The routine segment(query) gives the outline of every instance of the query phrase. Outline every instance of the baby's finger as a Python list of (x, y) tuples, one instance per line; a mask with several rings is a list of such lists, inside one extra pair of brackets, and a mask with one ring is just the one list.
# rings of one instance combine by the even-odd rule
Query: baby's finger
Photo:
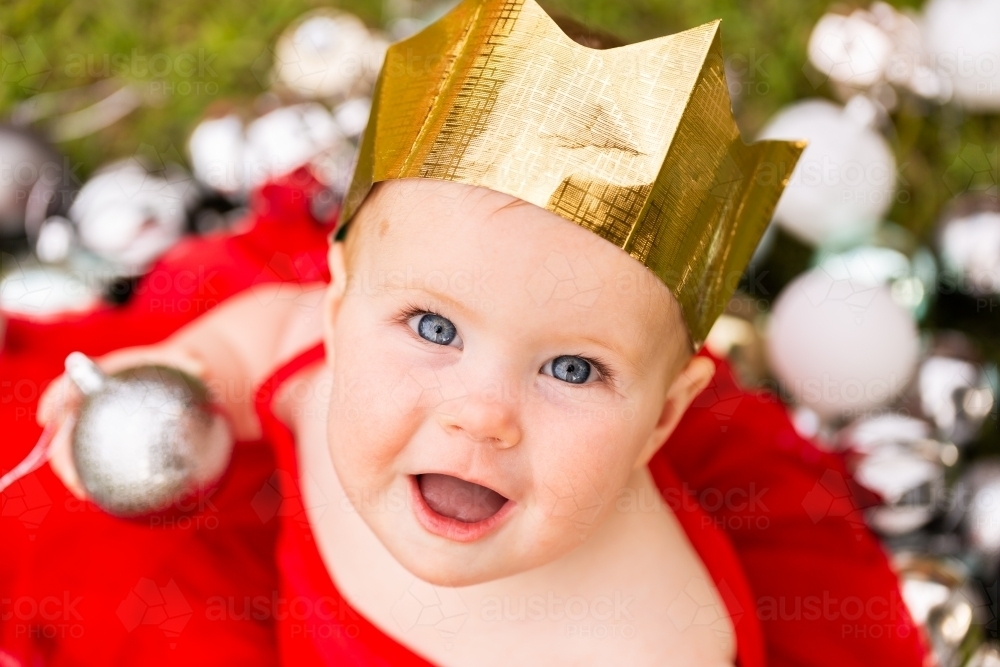
[(74, 411), (80, 401), (81, 396), (78, 390), (65, 374), (63, 374), (50, 383), (44, 392), (39, 402), (37, 414), (37, 422), (43, 426), (69, 412)]
[(72, 454), (72, 434), (76, 419), (74, 415), (69, 415), (64, 420), (52, 441), (49, 452), (49, 464), (56, 475), (75, 497), (82, 500), (86, 498), (86, 493), (75, 467)]
[(159, 365), (171, 367), (193, 376), (201, 378), (205, 373), (205, 367), (203, 362), (186, 352), (168, 345), (159, 345), (137, 348), (128, 348), (110, 353), (95, 360), (103, 371), (107, 373), (113, 373), (129, 368), (142, 365)]

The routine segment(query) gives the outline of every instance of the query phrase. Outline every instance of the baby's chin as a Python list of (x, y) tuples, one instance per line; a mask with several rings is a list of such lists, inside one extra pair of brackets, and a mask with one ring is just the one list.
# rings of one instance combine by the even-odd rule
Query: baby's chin
[(406, 570), (419, 579), (432, 585), (452, 588), (465, 587), (481, 584), (517, 574), (521, 570), (511, 569), (509, 564), (491, 563), (492, 558), (477, 559), (468, 555), (454, 556), (428, 551), (418, 551), (403, 549), (396, 549), (387, 544), (389, 551)]

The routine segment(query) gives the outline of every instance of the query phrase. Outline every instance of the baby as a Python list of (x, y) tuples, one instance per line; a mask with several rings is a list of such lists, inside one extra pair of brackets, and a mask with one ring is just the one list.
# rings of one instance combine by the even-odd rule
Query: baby
[[(507, 195), (462, 184), (415, 179), (386, 182), (367, 199), (344, 242), (334, 242), (329, 253), (332, 283), (288, 294), (288, 287), (259, 289), (233, 299), (156, 347), (118, 352), (102, 360), (108, 370), (150, 360), (177, 366), (205, 378), (224, 402), (234, 381), (257, 386), (283, 361), (323, 339), (327, 362), (304, 369), (275, 399), (275, 412), (295, 433), (307, 507), (326, 509), (309, 520), (328, 570), (350, 604), (397, 640), (439, 664), (470, 664), (555, 661), (582, 664), (679, 664), (729, 664), (735, 655), (731, 629), (721, 635), (707, 625), (674, 632), (663, 601), (676, 599), (691, 579), (712, 580), (660, 496), (646, 465), (715, 370), (710, 359), (692, 356), (677, 303), (663, 283), (638, 262), (589, 231)], [(539, 594), (564, 600), (608, 598), (608, 614), (627, 614), (636, 636), (615, 641), (569, 641), (558, 617), (530, 623), (469, 617), (458, 634), (446, 641), (437, 631), (402, 633), (390, 612), (417, 576), (435, 586), (458, 587), (465, 607), (479, 610), (488, 599), (517, 600)], [(583, 267), (587, 299), (551, 289), (550, 268)], [(240, 440), (259, 436), (260, 422), (247, 402), (223, 403)], [(70, 463), (68, 430), (56, 439), (52, 464), (77, 495), (84, 495)], [(617, 511), (615, 501), (625, 490), (659, 501), (641, 511)]]
[[(157, 346), (120, 351), (99, 361), (108, 371), (150, 361), (179, 367), (207, 381), (239, 440), (290, 430), (307, 525), (282, 528), (279, 568), (313, 548), (296, 530), (312, 535), (330, 586), (360, 618), (357, 635), (384, 637), (382, 661), (466, 665), (512, 664), (751, 665), (755, 659), (739, 644), (724, 593), (664, 497), (648, 464), (716, 370), (711, 359), (693, 354), (731, 293), (802, 146), (778, 142), (744, 146), (731, 118), (715, 24), (644, 44), (601, 52), (578, 46), (562, 34), (533, 0), (467, 0), (429, 29), (391, 48), (375, 97), (372, 117), (329, 259), (330, 285), (259, 287), (229, 301)], [(41, 422), (63, 421), (53, 448), (51, 466), (76, 495), (85, 495), (71, 461), (69, 439), (76, 404), (64, 379), (50, 388), (39, 411)], [(400, 601), (429, 592), (446, 620), (456, 608), (454, 625), (400, 622)], [(694, 582), (713, 623), (677, 624), (669, 608)], [(598, 636), (567, 633), (566, 624), (580, 609), (587, 617), (621, 623), (629, 632)], [(241, 397), (264, 384), (275, 391), (253, 404)]]

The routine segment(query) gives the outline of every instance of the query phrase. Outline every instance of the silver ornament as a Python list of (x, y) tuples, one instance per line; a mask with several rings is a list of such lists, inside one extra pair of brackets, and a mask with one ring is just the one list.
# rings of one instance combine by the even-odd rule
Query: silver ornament
[(317, 103), (304, 103), (295, 105), (279, 107), (257, 118), (246, 127), (246, 136), (244, 174), (246, 188), (252, 190), (260, 186), (268, 180), (289, 173), (313, 160), (326, 152), (343, 150), (353, 157), (353, 147), (343, 135), (334, 117), (326, 107)]
[(881, 496), (885, 503), (868, 510), (867, 517), (872, 528), (884, 535), (902, 535), (926, 525), (936, 515), (944, 496), (946, 467), (953, 465), (958, 459), (957, 448), (950, 443), (942, 443), (930, 438), (930, 425), (920, 420), (897, 414), (888, 414), (858, 420), (839, 434), (838, 440), (841, 448), (851, 451), (856, 457), (854, 475), (858, 483)]
[(212, 409), (204, 383), (178, 370), (162, 366), (140, 366), (107, 377), (85, 354), (73, 353), (66, 358), (67, 374), (85, 396), (73, 434), (73, 456), (78, 474), (91, 499), (108, 513), (122, 517), (134, 517), (160, 512), (208, 487), (222, 475), (229, 461), (232, 443), (227, 423)]
[(1000, 558), (1000, 459), (982, 459), (973, 463), (956, 484), (954, 496), (954, 505), (949, 515), (949, 524), (959, 526), (962, 534), (970, 551), (980, 559), (985, 570), (992, 572)]
[(368, 92), (381, 68), (388, 44), (384, 38), (370, 31), (360, 19), (350, 14), (326, 9), (321, 9), (305, 14), (289, 26), (279, 39), (275, 47), (273, 77), (276, 83), (303, 99), (341, 100), (351, 96), (352, 92)]
[(808, 53), (811, 64), (822, 74), (829, 77), (833, 93), (845, 100), (860, 90), (889, 103), (887, 107), (892, 110), (899, 99), (894, 89), (908, 91), (926, 99), (946, 102), (950, 94), (951, 84), (937, 74), (933, 56), (927, 49), (918, 20), (909, 14), (901, 12), (883, 2), (875, 2), (867, 9), (856, 9), (849, 14), (828, 13), (819, 20), (809, 40)]
[(206, 186), (234, 200), (240, 199), (246, 188), (245, 167), (246, 140), (242, 121), (235, 113), (219, 118), (208, 118), (197, 124), (188, 141), (188, 150), (194, 176)]
[(954, 207), (960, 210), (963, 204), (972, 209), (944, 219), (938, 230), (938, 245), (946, 275), (953, 284), (946, 286), (950, 290), (956, 288), (960, 291), (978, 297), (988, 297), (1000, 293), (1000, 212), (993, 210), (976, 210), (976, 203), (970, 199), (968, 203), (960, 202)]
[(967, 571), (961, 562), (947, 558), (934, 558), (908, 553), (896, 555), (894, 565), (900, 580), (900, 592), (915, 623), (923, 628), (930, 641), (936, 663), (944, 667), (957, 667), (962, 664), (962, 658), (982, 641), (982, 626), (988, 607), (970, 581)]
[(187, 214), (198, 193), (190, 174), (174, 164), (161, 164), (156, 172), (149, 170), (139, 158), (134, 157), (110, 165), (98, 171), (84, 184), (69, 210), (68, 217), (76, 224), (82, 246), (110, 263), (119, 265), (119, 275), (133, 276), (142, 275), (155, 260), (177, 243), (185, 232)]
[(65, 262), (75, 249), (77, 239), (75, 229), (71, 221), (62, 216), (51, 216), (41, 224), (35, 244), (35, 255), (42, 262), (48, 264), (59, 264)]
[(940, 355), (931, 355), (922, 362), (919, 370), (917, 384), (920, 398), (921, 412), (934, 422), (941, 436), (961, 445), (973, 440), (977, 435), (982, 424), (993, 408), (994, 398), (986, 373), (978, 365), (966, 360)]

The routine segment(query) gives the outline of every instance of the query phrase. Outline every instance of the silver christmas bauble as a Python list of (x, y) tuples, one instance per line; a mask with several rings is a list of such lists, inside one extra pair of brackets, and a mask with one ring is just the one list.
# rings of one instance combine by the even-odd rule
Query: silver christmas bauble
[(951, 525), (959, 524), (968, 548), (972, 552), (980, 559), (984, 570), (992, 573), (1000, 561), (1000, 460), (993, 458), (983, 458), (972, 463), (959, 480), (954, 490), (954, 505), (949, 517)]
[(931, 355), (922, 362), (918, 374), (918, 388), (922, 413), (935, 423), (941, 436), (961, 445), (968, 443), (976, 437), (984, 421), (994, 407), (994, 398), (988, 378), (982, 368), (972, 362), (942, 355)]
[(75, 313), (85, 313), (100, 305), (100, 295), (94, 287), (81, 279), (82, 271), (74, 271), (62, 266), (41, 265), (30, 257), (17, 258), (7, 255), (0, 257), (0, 312), (14, 317), (39, 321), (53, 321)]
[(349, 97), (352, 92), (367, 92), (373, 84), (383, 62), (388, 44), (384, 38), (371, 32), (359, 18), (350, 14), (331, 10), (321, 9), (305, 14), (293, 23), (278, 40), (274, 52), (273, 77), (276, 83), (304, 99), (340, 100)]
[(53, 148), (38, 136), (22, 128), (6, 124), (0, 124), (0, 237), (16, 237), (26, 233), (31, 237), (38, 230), (31, 228), (41, 222), (50, 204), (57, 204), (61, 194), (60, 189), (65, 185), (63, 171), (63, 160)]
[(883, 503), (865, 513), (869, 524), (881, 534), (891, 536), (903, 535), (926, 525), (937, 513), (944, 497), (945, 481), (945, 469), (957, 462), (958, 450), (950, 443), (942, 443), (930, 438), (930, 424), (914, 418), (890, 413), (857, 420), (838, 435), (839, 446), (852, 454), (854, 475), (859, 484), (876, 493), (883, 499)]
[[(947, 218), (938, 227), (938, 245), (945, 271), (952, 284), (948, 288), (958, 290), (976, 297), (987, 297), (1000, 294), (1000, 212), (993, 210), (974, 210)], [(955, 172), (955, 176), (973, 179), (982, 178), (970, 168), (971, 174)], [(967, 206), (973, 207), (977, 203), (970, 198)], [(964, 203), (959, 202), (956, 209)]]
[(66, 360), (67, 374), (83, 393), (84, 398), (72, 437), (74, 463), (82, 483), (93, 502), (109, 513), (121, 517), (135, 517), (164, 511), (207, 488), (221, 476), (230, 460), (232, 441), (227, 424), (212, 408), (206, 387), (201, 381), (176, 369), (163, 366), (139, 366), (110, 376), (104, 375), (91, 360), (81, 353), (72, 353)]
[(955, 559), (930, 557), (909, 553), (900, 553), (894, 557), (894, 566), (899, 578), (902, 597), (916, 624), (922, 628), (930, 641), (934, 662), (942, 667), (960, 667), (964, 657), (982, 642), (982, 623), (986, 620), (988, 607), (969, 578), (969, 574), (963, 564)]
[(160, 169), (152, 172), (139, 158), (132, 158), (109, 165), (97, 172), (84, 184), (69, 210), (68, 216), (78, 227), (80, 245), (107, 261), (120, 266), (120, 273), (124, 275), (140, 275), (159, 257), (177, 243), (185, 232), (188, 211), (193, 204), (197, 191), (190, 175), (176, 164), (150, 165)]

